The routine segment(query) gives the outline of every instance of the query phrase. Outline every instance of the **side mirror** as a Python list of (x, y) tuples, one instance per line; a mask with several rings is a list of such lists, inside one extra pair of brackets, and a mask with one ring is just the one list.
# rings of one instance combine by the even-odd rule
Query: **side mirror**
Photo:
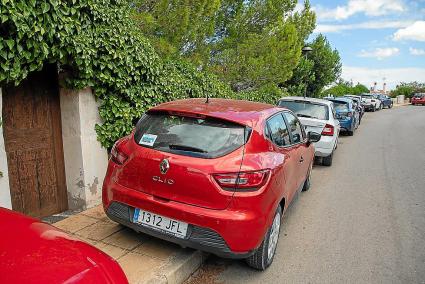
[(310, 131), (312, 132), (308, 132), (307, 137), (307, 142), (308, 144), (313, 143), (320, 141), (321, 137), (321, 134), (320, 134), (316, 132)]

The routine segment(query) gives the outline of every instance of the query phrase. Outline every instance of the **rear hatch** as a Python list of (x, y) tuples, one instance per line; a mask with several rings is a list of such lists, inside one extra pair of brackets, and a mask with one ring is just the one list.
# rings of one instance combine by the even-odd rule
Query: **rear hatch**
[(307, 131), (313, 131), (319, 133), (321, 133), (329, 119), (329, 109), (327, 105), (319, 103), (307, 101), (308, 100), (281, 100), (278, 105), (289, 109), (295, 113), (305, 127)]
[(313, 131), (313, 132), (322, 133), (327, 121), (314, 119), (302, 117), (299, 117), (299, 119), (304, 126), (306, 131), (308, 132)]
[(211, 174), (222, 173), (239, 172), (243, 157), (245, 140), (247, 142), (247, 128), (242, 125), (220, 119), (195, 115), (160, 112), (153, 112), (145, 115), (138, 123), (133, 137), (129, 142), (128, 149), (130, 154), (122, 169), (116, 176), (117, 182), (126, 187), (152, 195), (159, 198), (165, 199), (212, 209), (226, 209), (234, 192), (222, 190), (215, 181)]

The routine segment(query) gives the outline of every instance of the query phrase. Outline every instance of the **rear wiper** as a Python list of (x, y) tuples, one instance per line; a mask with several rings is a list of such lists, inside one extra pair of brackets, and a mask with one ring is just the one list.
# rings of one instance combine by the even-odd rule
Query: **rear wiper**
[(297, 114), (298, 117), (303, 117), (308, 118), (319, 119), (316, 117), (304, 114)]
[(170, 149), (177, 150), (188, 151), (193, 152), (206, 153), (208, 152), (204, 150), (199, 148), (185, 145), (171, 144), (168, 146)]

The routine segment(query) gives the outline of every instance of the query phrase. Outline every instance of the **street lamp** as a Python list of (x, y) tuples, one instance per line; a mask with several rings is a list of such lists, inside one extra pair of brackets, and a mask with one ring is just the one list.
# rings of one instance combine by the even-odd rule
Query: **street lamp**
[[(307, 54), (313, 51), (313, 49), (312, 48), (308, 46), (304, 46), (302, 49), (302, 54), (304, 54), (306, 61), (308, 57), (307, 55), (309, 55)], [(307, 88), (307, 80), (305, 80), (304, 97), (305, 98), (306, 98)]]

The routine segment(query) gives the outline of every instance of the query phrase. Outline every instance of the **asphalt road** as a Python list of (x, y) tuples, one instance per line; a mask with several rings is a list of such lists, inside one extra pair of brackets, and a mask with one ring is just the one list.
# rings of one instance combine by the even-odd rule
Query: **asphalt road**
[(301, 194), (292, 207), (286, 212), (274, 262), (264, 273), (250, 269), (243, 261), (227, 260), (213, 256), (189, 282), (194, 283), (349, 283), (425, 283), (425, 107), (415, 106), (405, 106), (366, 114), (354, 137), (342, 136), (334, 160), (333, 167), (314, 166), (311, 190)]

